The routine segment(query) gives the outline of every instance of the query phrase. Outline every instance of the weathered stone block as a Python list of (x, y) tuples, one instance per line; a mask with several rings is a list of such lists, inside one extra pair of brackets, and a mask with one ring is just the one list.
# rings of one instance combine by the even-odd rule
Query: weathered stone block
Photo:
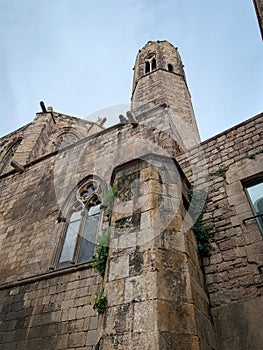
[(110, 268), (109, 275), (109, 281), (111, 281), (127, 277), (129, 276), (129, 256), (123, 255), (119, 256), (115, 256), (114, 258), (111, 258)]
[(262, 347), (262, 336), (261, 328), (256, 325), (261, 322), (263, 310), (262, 309), (262, 297), (249, 300), (245, 300), (215, 308), (212, 312), (214, 317), (216, 330), (218, 333), (219, 343), (220, 349), (224, 350), (230, 347), (234, 350), (249, 349), (260, 350)]

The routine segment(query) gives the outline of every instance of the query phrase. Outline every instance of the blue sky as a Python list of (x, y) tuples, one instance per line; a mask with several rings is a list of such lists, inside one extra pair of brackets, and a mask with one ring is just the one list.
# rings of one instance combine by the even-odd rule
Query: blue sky
[[(198, 125), (203, 140), (261, 112), (263, 108), (263, 70), (262, 43), (252, 0), (190, 0), (186, 1), (178, 0), (136, 0), (117, 1), (109, 0), (0, 0), (0, 97), (1, 113), (0, 135), (4, 135), (33, 120), (36, 112), (40, 110), (39, 101), (44, 100), (47, 106), (52, 105), (54, 110), (83, 118), (90, 116), (95, 120), (100, 113), (93, 113), (103, 108), (130, 102), (134, 60), (138, 51), (149, 40), (167, 40), (178, 47), (183, 60)], [(108, 126), (118, 122), (118, 115), (109, 117)]]

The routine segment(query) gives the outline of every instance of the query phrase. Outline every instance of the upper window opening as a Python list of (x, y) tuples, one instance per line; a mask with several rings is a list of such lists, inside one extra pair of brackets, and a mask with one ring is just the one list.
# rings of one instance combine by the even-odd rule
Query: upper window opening
[(150, 64), (147, 60), (145, 63), (145, 73), (149, 73), (150, 71)]
[(169, 72), (173, 72), (173, 65), (172, 64), (168, 64), (168, 70)]
[(152, 70), (155, 70), (156, 68), (156, 60), (154, 57), (152, 60)]
[(261, 180), (256, 181), (252, 184), (246, 186), (246, 190), (248, 194), (252, 208), (260, 227), (262, 232), (263, 232), (263, 179), (259, 179)]
[(151, 72), (156, 69), (156, 59), (154, 54), (150, 54), (150, 56), (149, 54), (145, 60), (145, 73), (147, 73)]
[(0, 165), (0, 173), (1, 175), (8, 166), (10, 164), (17, 149), (22, 140), (22, 138), (19, 138), (19, 139), (12, 142), (7, 151), (3, 160)]
[(58, 151), (59, 150), (65, 147), (77, 142), (78, 141), (78, 137), (75, 134), (71, 133), (64, 133), (58, 137), (56, 143)]
[(87, 262), (91, 260), (94, 254), (94, 249), (100, 221), (101, 201), (99, 196), (100, 188), (96, 182), (90, 182), (80, 188), (79, 193), (75, 198), (76, 199), (69, 211), (66, 225), (64, 229), (64, 239), (57, 267), (61, 268), (76, 264)]

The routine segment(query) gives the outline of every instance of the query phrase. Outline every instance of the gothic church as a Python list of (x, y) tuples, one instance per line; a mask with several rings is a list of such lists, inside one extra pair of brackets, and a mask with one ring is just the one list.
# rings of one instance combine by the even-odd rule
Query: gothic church
[(130, 111), (119, 117), (121, 123), (105, 129), (101, 118), (95, 123), (57, 112), (43, 103), (32, 122), (0, 139), (0, 184), (1, 188), (0, 257), (0, 347), (4, 350), (68, 349), (105, 350), (217, 350), (262, 349), (263, 279), (263, 114), (257, 115), (238, 125), (203, 142), (200, 140), (183, 65), (178, 50), (167, 41), (149, 41), (136, 56)]

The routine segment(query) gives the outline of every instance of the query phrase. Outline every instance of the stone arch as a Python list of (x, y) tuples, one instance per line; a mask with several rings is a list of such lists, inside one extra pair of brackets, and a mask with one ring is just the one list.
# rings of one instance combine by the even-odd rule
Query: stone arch
[(91, 175), (80, 181), (76, 187), (71, 192), (65, 202), (58, 221), (63, 223), (61, 230), (61, 235), (59, 243), (57, 247), (53, 264), (54, 268), (63, 268), (82, 263), (88, 262), (93, 258), (96, 239), (100, 228), (102, 215), (103, 189), (102, 183), (98, 178)]
[(20, 138), (16, 138), (10, 142), (9, 146), (8, 146), (4, 156), (1, 162), (0, 163), (0, 175), (3, 173), (10, 163), (13, 158), (16, 151), (22, 140), (22, 137), (18, 137)]

